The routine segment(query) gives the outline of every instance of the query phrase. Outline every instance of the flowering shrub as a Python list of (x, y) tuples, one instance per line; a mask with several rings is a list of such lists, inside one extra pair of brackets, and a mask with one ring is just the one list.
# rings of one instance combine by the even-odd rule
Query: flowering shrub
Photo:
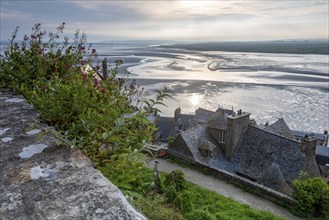
[(31, 35), (25, 35), (20, 44), (16, 42), (18, 27), (14, 33), (8, 47), (1, 58), (0, 87), (6, 87), (23, 94), (41, 111), (43, 119), (49, 124), (54, 126), (61, 131), (97, 163), (115, 159), (116, 155), (131, 157), (135, 157), (140, 151), (142, 140), (151, 141), (155, 128), (154, 124), (148, 120), (147, 116), (157, 110), (154, 105), (162, 103), (163, 99), (169, 96), (166, 89), (163, 93), (159, 91), (154, 99), (145, 99), (143, 89), (140, 89), (135, 80), (129, 83), (125, 79), (117, 77), (118, 69), (123, 60), (117, 60), (115, 67), (111, 69), (109, 76), (105, 81), (97, 74), (98, 66), (94, 67), (90, 72), (82, 71), (81, 68), (92, 64), (97, 57), (96, 50), (86, 46), (86, 36), (78, 32), (74, 35), (73, 42), (63, 35), (65, 22), (57, 28), (56, 33), (41, 31), (41, 25), (37, 24), (33, 27)]
[(30, 35), (25, 35), (22, 41), (16, 40), (18, 28), (13, 32), (11, 40), (1, 59), (0, 76), (0, 87), (7, 87), (22, 93), (26, 89), (30, 89), (34, 87), (36, 81), (45, 81), (50, 79), (55, 76), (63, 78), (71, 72), (78, 72), (81, 64), (90, 63), (96, 56), (96, 51), (91, 51), (94, 53), (90, 53), (90, 47), (85, 47), (86, 39), (86, 35), (76, 32), (72, 43), (70, 43), (68, 37), (63, 36), (63, 32), (65, 24), (64, 22), (57, 28), (55, 33), (43, 31), (41, 29), (41, 23), (35, 24)]

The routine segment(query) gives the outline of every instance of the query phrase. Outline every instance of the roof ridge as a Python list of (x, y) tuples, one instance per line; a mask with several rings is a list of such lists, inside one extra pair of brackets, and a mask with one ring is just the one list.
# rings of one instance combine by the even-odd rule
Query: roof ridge
[(217, 113), (219, 112), (209, 110), (207, 109), (198, 107), (197, 111), (199, 109), (209, 112), (213, 113)]
[(208, 123), (206, 122), (202, 122), (204, 123), (198, 124), (190, 128), (188, 128), (188, 129), (181, 132), (180, 133), (180, 134), (184, 134), (188, 132), (189, 131), (195, 130), (195, 129), (204, 125)]
[(256, 129), (261, 131), (265, 133), (267, 133), (271, 135), (279, 137), (290, 141), (296, 143), (300, 144), (301, 143), (296, 140), (290, 139), (280, 135), (267, 131), (257, 127), (253, 125), (249, 125), (251, 124), (247, 125), (249, 126)]
[[(281, 121), (282, 121), (286, 124), (283, 118), (281, 117), (280, 116), (279, 120), (278, 120), (272, 124), (268, 126), (267, 125), (267, 129), (269, 127), (271, 127), (277, 124)], [(289, 126), (288, 128), (290, 129)], [(266, 127), (265, 126), (265, 128), (266, 128)]]

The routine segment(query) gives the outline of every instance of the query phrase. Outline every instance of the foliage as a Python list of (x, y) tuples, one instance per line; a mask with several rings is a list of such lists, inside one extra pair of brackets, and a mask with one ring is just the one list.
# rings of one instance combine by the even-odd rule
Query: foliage
[(209, 211), (199, 210), (195, 210), (191, 212), (187, 215), (187, 220), (215, 220), (215, 217), (208, 212)]
[[(99, 167), (102, 173), (121, 189), (124, 193), (133, 203), (136, 207), (150, 219), (189, 219), (189, 217), (198, 215), (195, 210), (201, 210), (201, 212), (208, 213), (217, 219), (250, 219), (276, 220), (281, 219), (268, 212), (255, 210), (246, 205), (239, 204), (231, 199), (220, 195), (216, 193), (187, 182), (184, 177), (178, 170), (170, 174), (160, 173), (160, 179), (163, 184), (163, 194), (155, 193), (150, 187), (153, 180), (153, 170), (144, 166), (139, 162), (132, 162), (121, 157), (108, 164)], [(171, 190), (175, 190), (174, 192), (179, 198), (170, 197)], [(179, 189), (178, 193), (175, 189)], [(173, 186), (166, 184), (172, 184)]]
[(183, 215), (178, 210), (174, 208), (171, 204), (167, 203), (166, 199), (163, 195), (150, 193), (144, 197), (142, 197), (136, 200), (135, 204), (136, 208), (142, 212), (151, 220), (183, 220), (185, 219)]
[(141, 195), (145, 195), (149, 192), (153, 174), (139, 161), (135, 158), (136, 159), (130, 158), (132, 159), (128, 160), (124, 157), (118, 157), (110, 163), (107, 163), (102, 166), (97, 167), (103, 174), (105, 176), (109, 179), (124, 192), (133, 191)]
[(96, 57), (96, 51), (90, 51), (90, 47), (85, 47), (86, 39), (86, 35), (76, 32), (72, 43), (70, 43), (68, 37), (62, 37), (65, 24), (64, 23), (59, 26), (56, 31), (47, 33), (41, 29), (41, 23), (35, 24), (30, 35), (25, 35), (20, 44), (18, 40), (16, 39), (19, 28), (17, 27), (13, 33), (10, 42), (1, 59), (0, 76), (0, 87), (5, 87), (10, 88), (19, 92), (23, 92), (25, 89), (29, 89), (34, 87), (36, 81), (43, 81), (51, 79), (52, 76), (57, 75), (64, 79), (68, 72), (77, 71), (79, 70), (78, 65), (89, 63)]
[(189, 190), (193, 193), (192, 204), (191, 210), (201, 210), (209, 212), (213, 216), (217, 219), (245, 219), (243, 220), (252, 219), (261, 219), (265, 220), (272, 219), (282, 219), (268, 212), (264, 211), (257, 211), (246, 205), (238, 203), (229, 198), (225, 197), (214, 192), (189, 183)]
[(304, 175), (300, 178), (293, 181), (293, 186), (296, 191), (293, 194), (294, 199), (296, 199), (297, 203), (295, 209), (298, 215), (305, 217), (313, 217), (318, 218), (329, 219), (329, 187), (325, 180), (319, 177), (311, 178)]
[(175, 170), (175, 171), (170, 172), (166, 177), (164, 182), (166, 186), (170, 186), (174, 188), (177, 191), (181, 191), (187, 189), (187, 182), (184, 176), (184, 174), (183, 172), (179, 170)]
[(116, 156), (139, 157), (142, 141), (151, 142), (156, 126), (146, 118), (151, 114), (158, 111), (156, 105), (162, 105), (165, 98), (170, 97), (168, 88), (161, 91), (155, 91), (155, 98), (146, 99), (146, 94), (137, 84), (135, 80), (129, 82), (117, 76), (118, 69), (123, 60), (117, 60), (108, 77), (104, 79), (98, 75), (99, 65), (86, 71), (86, 67), (91, 67), (97, 56), (96, 50), (86, 45), (86, 35), (76, 32), (72, 42), (63, 34), (65, 22), (57, 28), (56, 33), (42, 31), (41, 24), (36, 24), (32, 29), (31, 35), (26, 35), (19, 45), (16, 39), (18, 28), (14, 32), (9, 45), (1, 59), (0, 76), (0, 86), (9, 88), (25, 95), (42, 114), (42, 118), (49, 124), (55, 126), (57, 130), (63, 131), (66, 137), (93, 159), (96, 165), (113, 160)]
[(186, 180), (182, 171), (178, 170), (176, 170), (171, 172), (165, 176), (164, 185), (164, 191), (165, 195), (167, 198), (169, 203), (173, 204), (178, 208), (181, 210), (185, 211), (185, 212), (191, 209), (191, 199), (193, 195), (188, 189), (188, 185)]
[(170, 145), (174, 142), (175, 138), (175, 137), (170, 135), (168, 138), (168, 144)]

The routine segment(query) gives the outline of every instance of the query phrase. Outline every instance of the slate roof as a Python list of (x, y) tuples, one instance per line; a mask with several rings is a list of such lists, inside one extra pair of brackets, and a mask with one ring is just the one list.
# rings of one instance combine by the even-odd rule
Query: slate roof
[(222, 130), (226, 130), (227, 128), (227, 114), (223, 112), (222, 113), (218, 113), (211, 118), (209, 119), (208, 123), (208, 127)]
[[(207, 124), (205, 123), (196, 126), (192, 128), (185, 131), (181, 132), (180, 136), (183, 138), (186, 144), (190, 150), (196, 162), (198, 162), (202, 164), (207, 164), (207, 160), (201, 153), (199, 149), (198, 149), (200, 145), (202, 140), (207, 140), (211, 143), (215, 145), (216, 145), (216, 143), (209, 135), (207, 131)], [(215, 150), (211, 153), (216, 154)]]
[[(220, 169), (225, 170), (231, 172), (233, 172), (237, 169), (234, 163), (226, 158), (225, 152), (223, 152), (217, 144), (215, 140), (210, 135), (207, 131), (207, 127), (208, 127), (207, 123), (203, 123), (189, 129), (180, 133), (180, 134), (176, 139), (182, 138), (189, 149), (193, 155), (194, 161), (195, 161), (201, 164), (207, 165), (216, 169)], [(199, 149), (202, 148), (202, 142), (208, 141), (212, 146), (216, 146), (216, 148), (211, 147), (212, 159), (211, 157), (207, 158), (203, 156)], [(175, 150), (180, 148), (175, 145), (176, 140), (171, 146), (169, 146), (168, 150), (175, 154)], [(180, 156), (180, 151), (176, 153)]]
[(328, 137), (328, 135), (321, 133), (315, 133), (303, 131), (295, 130), (291, 130), (292, 135), (295, 135), (293, 136), (300, 139), (302, 138), (306, 136), (306, 135), (310, 136), (314, 136), (318, 139), (322, 141), (327, 141)]
[(211, 118), (214, 116), (218, 115), (217, 114), (216, 112), (208, 110), (202, 108), (198, 108), (195, 112), (195, 116), (194, 116), (193, 120), (195, 120), (199, 122), (206, 122)]
[(317, 146), (316, 149), (316, 159), (318, 164), (320, 165), (324, 165), (329, 164), (329, 147), (321, 146)]
[(279, 167), (281, 173), (286, 181), (290, 181), (297, 178), (305, 163), (305, 158), (301, 153), (301, 146), (299, 142), (268, 132), (250, 125), (249, 124), (247, 130), (239, 144), (233, 160), (238, 164), (238, 171), (255, 179), (259, 179), (263, 171), (269, 167), (272, 163), (276, 163)]
[(212, 143), (208, 140), (206, 139), (202, 139), (200, 143), (199, 142), (199, 147), (197, 148), (206, 150), (210, 151), (213, 151), (216, 147), (216, 145)]
[(263, 130), (266, 131), (270, 132), (274, 134), (280, 135), (293, 140), (295, 139), (291, 131), (285, 122), (283, 118), (280, 118), (280, 119), (271, 125), (264, 127)]
[(271, 165), (262, 172), (257, 182), (258, 183), (262, 185), (266, 186), (280, 192), (283, 192), (288, 194), (293, 192), (293, 190), (286, 182), (281, 172), (281, 170), (279, 166), (276, 162), (273, 162)]
[(168, 139), (169, 136), (176, 136), (178, 134), (174, 129), (174, 118), (170, 117), (160, 117), (160, 119), (157, 125), (158, 129), (158, 133), (159, 132), (161, 136), (161, 140), (165, 140)]
[[(185, 157), (198, 163), (209, 166), (215, 169), (219, 169), (238, 174), (276, 190), (285, 193), (290, 193), (293, 191), (287, 184), (298, 177), (301, 170), (305, 170), (316, 175), (319, 170), (314, 156), (306, 156), (301, 153), (301, 143), (296, 140), (288, 126), (282, 118), (273, 124), (264, 128), (259, 128), (250, 124), (248, 125), (246, 130), (242, 136), (236, 149), (235, 154), (231, 160), (227, 159), (224, 149), (222, 149), (208, 131), (208, 127), (223, 130), (227, 130), (227, 112), (223, 109), (219, 109), (215, 112), (200, 108), (196, 110), (195, 116), (180, 114), (180, 120), (181, 124), (188, 124), (188, 129), (180, 133), (172, 145), (167, 149), (172, 153), (176, 154), (181, 157)], [(324, 156), (329, 152), (329, 148), (323, 149), (318, 150), (320, 161), (324, 160)], [(210, 150), (212, 157), (205, 157), (199, 149)]]
[(222, 111), (228, 115), (230, 115), (237, 114), (232, 110), (228, 109), (224, 109), (220, 107), (214, 112), (218, 112), (221, 113)]
[(181, 114), (181, 112), (178, 116), (178, 124), (182, 126), (182, 128), (185, 128), (190, 127), (191, 123), (190, 121), (193, 119), (194, 115), (186, 114)]

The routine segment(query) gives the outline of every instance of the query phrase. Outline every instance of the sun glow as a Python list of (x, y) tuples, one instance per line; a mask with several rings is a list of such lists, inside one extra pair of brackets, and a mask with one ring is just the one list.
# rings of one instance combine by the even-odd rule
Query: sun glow
[(182, 0), (178, 2), (178, 7), (183, 9), (190, 13), (207, 14), (211, 14), (215, 12), (218, 12), (218, 6), (223, 5), (221, 4), (226, 4), (225, 2), (211, 1), (190, 0), (189, 0)]
[(187, 0), (184, 0), (180, 1), (182, 5), (188, 6), (191, 7), (207, 7), (209, 3), (209, 1), (203, 1)]
[(190, 101), (193, 106), (195, 106), (199, 105), (201, 100), (202, 100), (203, 96), (199, 94), (194, 93), (190, 98)]

